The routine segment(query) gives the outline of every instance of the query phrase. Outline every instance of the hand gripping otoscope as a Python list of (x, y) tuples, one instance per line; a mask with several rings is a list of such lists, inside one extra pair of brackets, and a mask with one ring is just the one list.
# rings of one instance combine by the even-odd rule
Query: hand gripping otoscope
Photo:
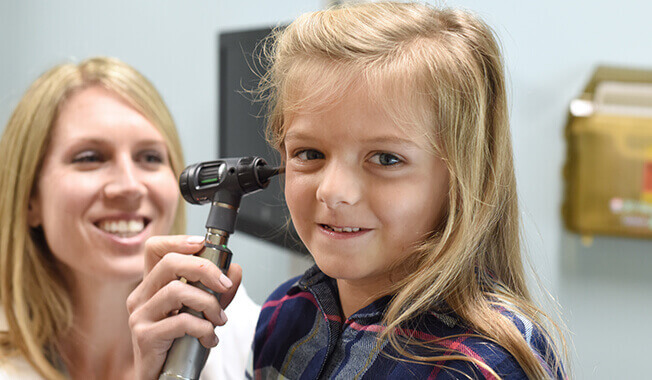
[[(212, 203), (206, 226), (207, 230), (204, 246), (197, 255), (213, 262), (226, 274), (230, 264), (232, 253), (226, 246), (229, 235), (233, 233), (241, 198), (245, 195), (267, 187), (272, 176), (283, 172), (283, 168), (271, 168), (261, 157), (242, 157), (203, 162), (186, 167), (180, 176), (179, 183), (182, 195), (187, 202), (194, 204)], [(175, 339), (167, 355), (159, 380), (197, 380), (204, 366), (209, 352), (195, 337), (187, 335), (183, 337)], [(191, 284), (214, 295), (219, 298), (219, 294), (214, 292), (199, 282), (192, 282)], [(203, 314), (185, 306), (180, 312), (186, 312), (203, 319)]]

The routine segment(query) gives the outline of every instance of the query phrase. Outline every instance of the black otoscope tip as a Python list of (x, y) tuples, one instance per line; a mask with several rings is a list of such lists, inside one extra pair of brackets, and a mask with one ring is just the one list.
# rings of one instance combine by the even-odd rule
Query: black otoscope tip
[(257, 171), (258, 177), (262, 183), (266, 183), (268, 179), (278, 174), (281, 174), (285, 172), (285, 168), (281, 166), (282, 167), (272, 167), (265, 165), (257, 167)]

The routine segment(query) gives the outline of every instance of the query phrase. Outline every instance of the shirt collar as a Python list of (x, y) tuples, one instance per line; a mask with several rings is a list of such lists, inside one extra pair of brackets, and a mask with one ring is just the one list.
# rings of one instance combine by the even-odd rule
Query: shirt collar
[[(327, 297), (333, 299), (326, 301), (336, 302), (339, 309), (339, 298), (337, 292), (337, 287), (336, 280), (326, 275), (319, 269), (317, 265), (312, 265), (288, 290), (286, 295), (293, 295), (303, 291), (309, 291), (314, 294), (317, 298)], [(366, 319), (369, 318), (378, 319), (382, 317), (392, 297), (391, 294), (380, 298), (353, 314), (348, 320)], [(315, 291), (319, 284), (330, 285), (326, 287), (319, 286), (320, 291)], [(333, 289), (333, 291), (324, 293), (325, 288)]]

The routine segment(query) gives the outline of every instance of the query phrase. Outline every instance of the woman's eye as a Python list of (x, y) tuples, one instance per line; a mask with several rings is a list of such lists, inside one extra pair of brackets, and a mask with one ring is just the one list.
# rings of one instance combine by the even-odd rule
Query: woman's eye
[(323, 159), (324, 157), (323, 153), (320, 152), (315, 150), (309, 149), (298, 152), (296, 155), (299, 159), (304, 160), (312, 160)]
[(77, 163), (81, 164), (86, 163), (97, 163), (102, 161), (103, 159), (102, 155), (100, 153), (93, 151), (84, 151), (74, 156), (72, 160), (72, 163)]
[(143, 152), (141, 155), (141, 160), (146, 163), (151, 164), (160, 164), (164, 162), (164, 155), (159, 152), (153, 151), (149, 151), (147, 152)]
[(371, 161), (376, 164), (383, 166), (391, 166), (399, 164), (403, 162), (400, 158), (393, 154), (387, 153), (376, 153), (371, 157)]

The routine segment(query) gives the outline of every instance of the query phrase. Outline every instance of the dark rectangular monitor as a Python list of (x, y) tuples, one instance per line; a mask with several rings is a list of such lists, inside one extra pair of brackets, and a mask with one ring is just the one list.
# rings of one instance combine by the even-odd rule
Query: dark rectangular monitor
[[(260, 62), (258, 46), (260, 42), (271, 33), (271, 28), (222, 33), (219, 36), (218, 46), (219, 52), (218, 86), (219, 96), (219, 157), (261, 156), (271, 165), (280, 165), (280, 158), (277, 152), (267, 144), (265, 137), (265, 105), (260, 102), (256, 102), (254, 92), (258, 85), (260, 76), (264, 73), (265, 62)], [(291, 249), (297, 252), (306, 252), (305, 248), (298, 238), (295, 230), (288, 225), (289, 213), (284, 202), (281, 182), (283, 178), (274, 178), (267, 189), (247, 196), (242, 201), (235, 229)]]

